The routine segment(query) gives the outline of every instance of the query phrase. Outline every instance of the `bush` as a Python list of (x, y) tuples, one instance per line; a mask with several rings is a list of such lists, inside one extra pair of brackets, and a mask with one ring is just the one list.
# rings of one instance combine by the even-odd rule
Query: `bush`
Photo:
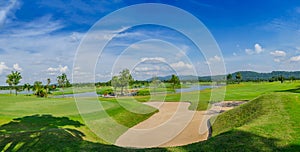
[(141, 90), (137, 91), (137, 95), (139, 96), (143, 96), (150, 95), (150, 93), (149, 89), (139, 89)]
[(97, 89), (97, 94), (105, 95), (110, 94), (110, 95), (114, 94), (114, 92), (112, 88), (102, 88), (98, 90)]
[(36, 90), (35, 95), (39, 97), (46, 97), (47, 93), (47, 91), (43, 88), (39, 88), (41, 89)]

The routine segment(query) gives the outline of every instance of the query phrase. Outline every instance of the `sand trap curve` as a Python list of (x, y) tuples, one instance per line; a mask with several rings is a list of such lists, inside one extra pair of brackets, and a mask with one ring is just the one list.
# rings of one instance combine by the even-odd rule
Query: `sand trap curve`
[(160, 110), (148, 119), (142, 122), (131, 128), (119, 137), (114, 145), (125, 147), (147, 148), (152, 147), (162, 147), (179, 146), (188, 144), (200, 141), (206, 140), (208, 136), (207, 120), (212, 116), (219, 113), (220, 111), (224, 111), (234, 108), (232, 107), (223, 107), (220, 103), (212, 106), (209, 110), (205, 111), (193, 111), (187, 110), (191, 103), (185, 102), (148, 102), (144, 104), (146, 104), (154, 107)]

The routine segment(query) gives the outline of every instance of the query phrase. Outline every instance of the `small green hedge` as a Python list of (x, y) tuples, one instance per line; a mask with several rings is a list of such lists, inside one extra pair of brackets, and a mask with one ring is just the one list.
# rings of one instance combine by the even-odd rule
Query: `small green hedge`
[(100, 88), (102, 89), (97, 89), (97, 94), (105, 95), (106, 94), (114, 94), (114, 92), (112, 88)]
[(149, 89), (140, 89), (137, 93), (138, 96), (145, 96), (150, 95), (150, 93)]

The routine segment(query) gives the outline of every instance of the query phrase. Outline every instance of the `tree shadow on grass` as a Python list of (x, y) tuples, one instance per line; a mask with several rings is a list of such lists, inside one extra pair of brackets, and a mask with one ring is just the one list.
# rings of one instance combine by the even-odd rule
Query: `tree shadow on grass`
[(181, 148), (190, 151), (233, 151), (231, 152), (240, 151), (300, 151), (300, 145), (290, 145), (282, 147), (278, 146), (276, 143), (280, 141), (280, 140), (272, 138), (268, 138), (257, 135), (247, 132), (236, 130), (232, 130), (234, 131), (229, 131), (213, 137), (206, 141), (192, 144), (185, 146)]
[(275, 92), (287, 92), (296, 93), (300, 93), (300, 86), (299, 84), (296, 88), (284, 90), (279, 90)]
[[(55, 117), (51, 115), (32, 115), (14, 119), (10, 122), (1, 126), (0, 127), (0, 150), (3, 151), (46, 151), (114, 151), (167, 151), (172, 149), (161, 148), (139, 149), (133, 149), (117, 147), (117, 146), (95, 143), (83, 140), (84, 134), (78, 130), (69, 128), (68, 127), (76, 128), (84, 125), (79, 122), (72, 120), (66, 117)], [(267, 138), (246, 132), (235, 130), (234, 131), (230, 131), (211, 138), (209, 140), (192, 144), (186, 146), (178, 147), (179, 150), (192, 151), (300, 151), (300, 145), (289, 145), (285, 147), (279, 147), (276, 145), (277, 139)]]
[(54, 117), (51, 115), (32, 115), (14, 119), (10, 122), (1, 126), (0, 127), (0, 150), (3, 151), (119, 151), (123, 149), (115, 146), (114, 146), (95, 143), (83, 140), (84, 134), (76, 129), (72, 129), (69, 127), (76, 128), (84, 125), (79, 122), (72, 120), (66, 117)]

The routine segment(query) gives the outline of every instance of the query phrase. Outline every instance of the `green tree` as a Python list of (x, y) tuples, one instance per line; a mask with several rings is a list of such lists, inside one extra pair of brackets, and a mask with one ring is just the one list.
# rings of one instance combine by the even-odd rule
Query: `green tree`
[(282, 83), (283, 83), (285, 78), (281, 75), (278, 77), (278, 80)]
[(33, 87), (33, 91), (35, 91), (35, 95), (39, 97), (45, 97), (46, 95), (46, 91), (43, 87), (42, 82), (38, 81), (35, 81)]
[(154, 94), (156, 92), (156, 88), (158, 88), (161, 82), (160, 81), (155, 75), (152, 79), (152, 81), (150, 85), (154, 90)]
[(21, 73), (17, 71), (12, 71), (11, 74), (10, 74), (7, 76), (8, 80), (7, 82), (14, 87), (15, 91), (16, 96), (17, 94), (18, 89), (17, 86), (20, 82), (22, 78)]
[(59, 85), (62, 89), (62, 93), (64, 97), (64, 87), (66, 87), (68, 81), (67, 76), (64, 72), (63, 74), (57, 77), (57, 81)]
[(12, 83), (13, 85), (12, 80), (13, 82), (12, 77), (12, 75), (10, 74), (8, 75), (7, 76), (6, 82), (9, 86), (10, 92), (11, 95), (12, 93), (11, 89), (12, 87)]
[(127, 87), (133, 80), (133, 79), (131, 75), (129, 70), (128, 69), (124, 69), (124, 70), (120, 72), (119, 77), (119, 84), (121, 88), (121, 95), (124, 95), (124, 87)]
[(172, 86), (173, 90), (175, 90), (175, 87), (180, 84), (180, 82), (179, 77), (173, 74), (170, 80), (170, 82)]
[(293, 76), (291, 76), (290, 79), (292, 82), (297, 79)]
[(51, 79), (49, 78), (47, 78), (46, 92), (46, 98), (48, 96), (49, 90), (49, 84), (51, 83)]
[(238, 85), (242, 79), (242, 76), (240, 72), (239, 71), (236, 75), (236, 80), (238, 81)]
[(232, 74), (228, 74), (227, 77), (227, 81), (233, 80), (232, 79)]
[(27, 95), (28, 95), (31, 88), (31, 85), (29, 83), (25, 83), (23, 86), (23, 89), (26, 90), (27, 90)]
[(113, 76), (111, 82), (111, 86), (114, 88), (114, 92), (117, 93), (117, 89), (120, 85), (120, 84), (118, 76)]

